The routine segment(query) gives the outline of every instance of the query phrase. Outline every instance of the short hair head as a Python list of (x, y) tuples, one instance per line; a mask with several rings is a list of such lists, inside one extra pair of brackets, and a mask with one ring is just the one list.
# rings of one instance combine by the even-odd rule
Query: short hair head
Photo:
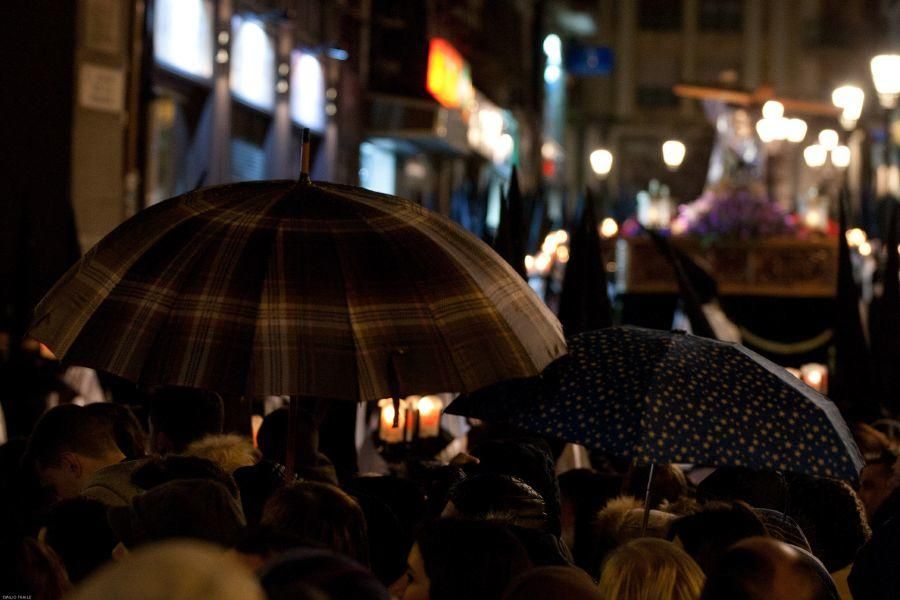
[(416, 541), (423, 560), (425, 571), (430, 581), (430, 600), (455, 600), (459, 598), (482, 600), (501, 597), (503, 591), (514, 577), (531, 567), (526, 549), (510, 531), (498, 523), (493, 522), (450, 518), (427, 523), (419, 530)]
[(836, 600), (838, 595), (825, 569), (811, 555), (797, 548), (770, 538), (755, 537), (739, 542), (725, 552), (715, 568), (709, 575), (700, 600), (818, 600)]
[(865, 510), (859, 497), (846, 482), (835, 479), (821, 478), (792, 474), (790, 478), (791, 504), (788, 513), (804, 531), (814, 555), (822, 561), (829, 572), (835, 572), (852, 563), (858, 551), (869, 539), (871, 532), (865, 517)]
[(46, 412), (38, 421), (29, 438), (25, 460), (41, 468), (58, 465), (63, 453), (70, 452), (94, 458), (100, 458), (118, 449), (110, 429), (105, 421), (91, 414), (83, 407), (72, 404), (56, 406)]
[(350, 557), (365, 565), (369, 564), (367, 531), (364, 513), (357, 502), (342, 490), (332, 485), (316, 482), (305, 481), (288, 484), (275, 491), (264, 506), (260, 524), (292, 535)]
[[(224, 405), (221, 396), (214, 392), (198, 389), (174, 386), (163, 386), (150, 392), (150, 421), (154, 437), (164, 433), (171, 447), (166, 450), (181, 452), (192, 442), (209, 434), (217, 434), (222, 432), (224, 423)], [(154, 439), (152, 443), (159, 444), (158, 439)]]
[(84, 409), (91, 414), (107, 422), (111, 430), (116, 443), (127, 459), (131, 460), (145, 457), (147, 452), (147, 435), (137, 418), (128, 406), (111, 402), (100, 402), (86, 405)]
[(707, 574), (713, 569), (722, 552), (733, 544), (745, 538), (768, 535), (764, 524), (751, 508), (739, 501), (732, 504), (722, 503), (709, 503), (699, 512), (676, 519), (669, 528), (668, 537), (672, 540), (678, 539), (687, 553), (694, 559)]

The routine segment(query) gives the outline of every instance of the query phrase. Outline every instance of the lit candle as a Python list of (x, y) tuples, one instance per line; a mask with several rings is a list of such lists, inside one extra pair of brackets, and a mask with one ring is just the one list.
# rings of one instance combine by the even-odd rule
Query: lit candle
[(398, 426), (394, 428), (394, 422), (395, 410), (393, 400), (389, 398), (380, 400), (378, 405), (381, 410), (380, 414), (379, 429), (379, 438), (386, 443), (399, 443), (404, 441), (404, 436), (406, 421), (406, 417), (405, 402), (401, 400), (400, 404)]
[(443, 405), (442, 400), (436, 396), (424, 396), (418, 400), (417, 404), (419, 420), (419, 437), (423, 438), (430, 437), (435, 437), (439, 435), (440, 429), (441, 412)]
[(801, 369), (802, 378), (805, 383), (820, 393), (827, 393), (827, 384), (828, 374), (827, 369), (824, 365), (816, 363), (811, 363), (802, 366)]

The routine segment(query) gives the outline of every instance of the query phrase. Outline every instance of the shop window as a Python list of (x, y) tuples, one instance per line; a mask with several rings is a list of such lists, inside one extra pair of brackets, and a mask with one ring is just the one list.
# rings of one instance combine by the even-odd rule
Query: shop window
[(325, 111), (325, 77), (322, 64), (314, 55), (299, 51), (294, 51), (291, 55), (290, 111), (292, 120), (299, 125), (318, 132), (324, 132), (326, 118)]
[(699, 26), (702, 31), (711, 31), (734, 32), (742, 30), (743, 20), (743, 0), (701, 0), (699, 10)]
[(640, 0), (638, 8), (638, 22), (641, 29), (663, 31), (671, 31), (680, 30), (682, 26), (682, 4), (680, 0)]
[(362, 187), (370, 190), (387, 194), (395, 194), (396, 188), (396, 156), (394, 152), (380, 147), (372, 142), (365, 142), (360, 145), (360, 169), (359, 176)]
[(231, 90), (236, 98), (256, 108), (270, 110), (274, 107), (275, 89), (275, 49), (271, 36), (267, 33), (263, 24), (257, 20), (236, 15), (232, 19), (233, 34), (230, 79)]
[(211, 0), (157, 0), (153, 5), (154, 55), (156, 62), (170, 70), (205, 79), (211, 78), (213, 71), (213, 9)]

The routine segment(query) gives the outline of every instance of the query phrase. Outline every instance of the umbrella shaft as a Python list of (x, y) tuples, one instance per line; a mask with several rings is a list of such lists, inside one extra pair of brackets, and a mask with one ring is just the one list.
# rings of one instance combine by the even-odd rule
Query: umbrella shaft
[(644, 511), (641, 537), (645, 536), (648, 527), (650, 511), (649, 501), (654, 472), (655, 463), (651, 463), (650, 466), (644, 500)]

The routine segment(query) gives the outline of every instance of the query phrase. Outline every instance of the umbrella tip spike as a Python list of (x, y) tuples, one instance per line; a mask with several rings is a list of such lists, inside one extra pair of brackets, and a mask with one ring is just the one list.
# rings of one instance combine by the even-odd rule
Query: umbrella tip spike
[(309, 183), (310, 181), (309, 173), (310, 167), (310, 128), (303, 128), (301, 131), (301, 170), (299, 180), (300, 183)]

